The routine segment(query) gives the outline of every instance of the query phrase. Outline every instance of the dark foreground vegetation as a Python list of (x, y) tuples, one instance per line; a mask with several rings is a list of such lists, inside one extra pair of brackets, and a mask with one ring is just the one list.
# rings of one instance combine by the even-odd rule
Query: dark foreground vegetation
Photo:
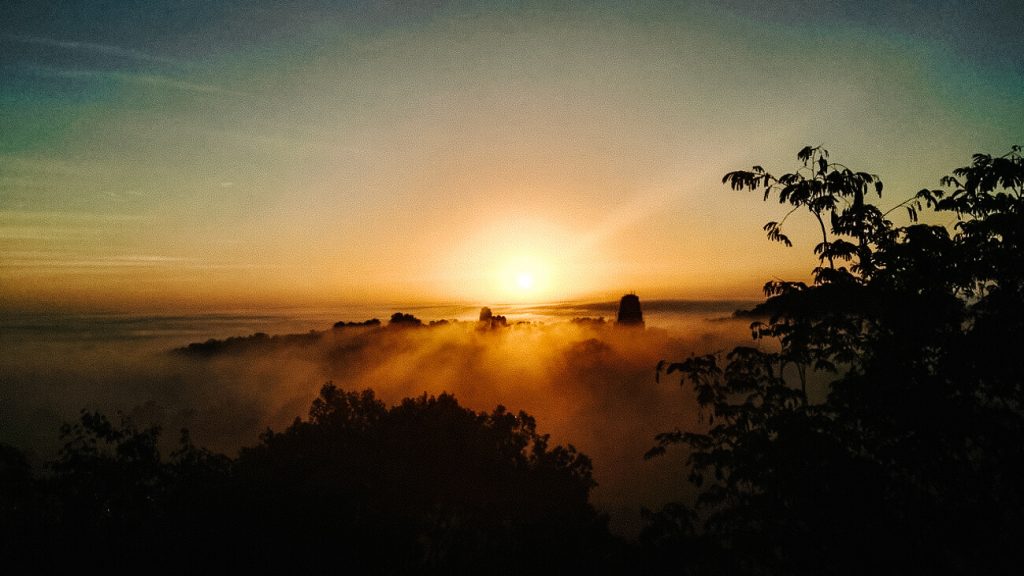
[(587, 502), (593, 483), (589, 459), (571, 447), (551, 446), (526, 413), (512, 414), (500, 407), (488, 414), (462, 408), (451, 395), (412, 397), (389, 409), (369, 391), (354, 394), (326, 384), (307, 416), (279, 433), (269, 431), (234, 459), (195, 447), (184, 431), (178, 449), (163, 460), (158, 447), (159, 428), (138, 429), (129, 422), (114, 423), (100, 414), (83, 412), (79, 422), (62, 429), (63, 449), (45, 477), (34, 479), (22, 454), (7, 447), (0, 456), (0, 511), (4, 518), (0, 546), (7, 563), (33, 573), (92, 567), (120, 572), (239, 573), (243, 572), (392, 574), (415, 573), (483, 573), (508, 574), (571, 573), (601, 569), (619, 555), (605, 519)]
[[(883, 192), (879, 177), (834, 163), (822, 148), (804, 148), (797, 171), (776, 178), (759, 167), (724, 176), (733, 189), (759, 191), (791, 208), (785, 219), (765, 225), (769, 238), (790, 245), (783, 226), (791, 214), (811, 217), (822, 233), (811, 283), (774, 281), (765, 285), (766, 301), (750, 312), (755, 345), (657, 366), (659, 374), (677, 374), (694, 391), (703, 427), (659, 434), (648, 458), (681, 447), (688, 456), (696, 502), (670, 504), (651, 514), (639, 542), (626, 545), (608, 534), (605, 518), (590, 505), (591, 461), (571, 447), (551, 446), (528, 415), (466, 410), (450, 396), (410, 398), (388, 409), (369, 391), (354, 394), (326, 385), (305, 419), (278, 433), (268, 432), (234, 459), (195, 447), (184, 431), (179, 448), (163, 460), (158, 449), (158, 432), (88, 412), (62, 430), (63, 449), (44, 471), (34, 472), (18, 449), (0, 445), (0, 548), (7, 565), (34, 572), (90, 566), (122, 572), (292, 572), (533, 574), (556, 573), (787, 574), (1018, 574), (1024, 564), (1024, 311), (1024, 162), (1017, 146), (1004, 156), (975, 155), (972, 163), (893, 209), (906, 209), (913, 223), (898, 227), (868, 199)], [(263, 345), (266, 336), (205, 344), (186, 351), (202, 355), (225, 347)], [(391, 324), (419, 325), (418, 319), (397, 313)]]
[[(977, 154), (971, 164), (942, 179), (943, 190), (924, 190), (898, 207), (907, 208), (913, 224), (898, 228), (868, 198), (883, 191), (879, 178), (832, 162), (824, 149), (803, 148), (798, 171), (775, 178), (760, 167), (729, 173), (722, 179), (734, 189), (760, 192), (790, 207), (789, 214), (813, 217), (821, 232), (812, 283), (773, 281), (764, 286), (767, 300), (752, 313), (764, 317), (751, 325), (758, 347), (738, 347), (726, 355), (701, 356), (659, 366), (659, 371), (682, 373), (683, 384), (693, 388), (707, 427), (698, 431), (671, 431), (660, 435), (650, 457), (680, 443), (690, 450), (691, 482), (700, 489), (696, 507), (672, 504), (653, 516), (644, 538), (659, 563), (673, 573), (815, 574), (1019, 574), (1024, 568), (1024, 355), (1024, 164), (1019, 146), (1001, 158)], [(769, 238), (789, 245), (782, 219), (764, 226)], [(810, 402), (807, 389), (825, 380), (825, 401)], [(953, 220), (952, 229), (918, 222), (918, 215), (942, 223)]]

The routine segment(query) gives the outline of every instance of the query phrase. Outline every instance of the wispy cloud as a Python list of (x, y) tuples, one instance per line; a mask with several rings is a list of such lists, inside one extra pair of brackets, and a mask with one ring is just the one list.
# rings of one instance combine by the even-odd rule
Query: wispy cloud
[(66, 69), (43, 66), (29, 66), (26, 68), (37, 74), (53, 77), (71, 79), (97, 79), (162, 88), (168, 88), (192, 93), (218, 95), (241, 96), (249, 96), (248, 93), (228, 89), (212, 84), (191, 82), (157, 74), (77, 69)]
[(74, 51), (81, 51), (133, 60), (143, 62), (181, 67), (183, 63), (179, 60), (153, 55), (139, 50), (112, 45), (78, 41), (60, 40), (45, 37), (22, 35), (0, 35), (0, 40), (11, 42), (64, 49)]
[(104, 223), (143, 220), (147, 218), (141, 215), (79, 212), (32, 211), (0, 210), (0, 223), (7, 222), (36, 222), (43, 223), (66, 222), (89, 222)]
[[(323, 138), (321, 134), (313, 128), (303, 129), (292, 126), (264, 126), (263, 131), (249, 130), (240, 130), (234, 131), (213, 128), (197, 125), (187, 128), (198, 134), (209, 136), (228, 142), (234, 146), (242, 146), (261, 150), (272, 149), (275, 153), (284, 154), (303, 154), (309, 152), (312, 147), (318, 150), (326, 150), (328, 145), (322, 143)], [(341, 152), (340, 148), (334, 150)]]
[(153, 86), (171, 88), (179, 90), (200, 93), (237, 96), (248, 96), (249, 94), (245, 92), (233, 90), (210, 84), (202, 84), (178, 80), (170, 77), (147, 74), (141, 74), (137, 75), (118, 73), (112, 73), (118, 78), (128, 82)]
[(194, 262), (185, 258), (146, 254), (93, 257), (85, 257), (73, 254), (64, 254), (57, 252), (36, 252), (29, 251), (8, 254), (3, 265), (4, 268), (55, 269), (84, 268), (149, 268), (188, 265)]
[[(169, 269), (198, 271), (209, 270), (238, 270), (279, 268), (279, 265), (236, 262), (210, 261), (200, 258), (169, 256), (157, 254), (90, 255), (81, 253), (50, 250), (18, 250), (14, 251), (0, 251), (0, 269), (8, 269), (47, 271), (135, 269)], [(18, 239), (45, 239), (38, 235), (30, 235), (22, 234)], [(4, 238), (9, 229), (0, 225), (0, 238)]]
[[(84, 240), (107, 234), (119, 224), (127, 222), (145, 220), (144, 216), (125, 214), (102, 214), (78, 212), (59, 212), (8, 210), (0, 210), (0, 240), (60, 241), (77, 240)], [(0, 261), (4, 257), (0, 251)]]
[(36, 178), (21, 176), (16, 177), (10, 176), (0, 176), (0, 190), (45, 190), (51, 188), (53, 184), (52, 179), (46, 180)]
[(93, 234), (97, 229), (86, 227), (63, 227), (57, 228), (39, 224), (10, 224), (0, 223), (0, 240), (37, 241), (63, 241), (75, 239), (83, 239)]
[(3, 167), (5, 173), (11, 173), (39, 175), (66, 176), (82, 176), (89, 173), (91, 166), (83, 163), (70, 162), (62, 158), (31, 156), (8, 154), (0, 154), (0, 163)]
[(101, 259), (104, 261), (120, 263), (174, 263), (187, 261), (187, 259), (179, 257), (174, 257), (158, 255), (124, 255), (107, 257)]

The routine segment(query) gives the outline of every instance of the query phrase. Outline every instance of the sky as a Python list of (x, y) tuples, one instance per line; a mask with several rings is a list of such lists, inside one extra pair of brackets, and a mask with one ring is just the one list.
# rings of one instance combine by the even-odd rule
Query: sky
[(794, 249), (767, 242), (760, 226), (783, 215), (785, 208), (720, 184), (723, 173), (757, 164), (779, 173), (796, 168), (796, 152), (805, 145), (823, 145), (843, 164), (881, 175), (887, 187), (879, 205), (892, 207), (981, 152), (1001, 154), (1024, 141), (1024, 8), (1020, 2), (637, 2), (263, 2), (181, 0), (60, 2), (7, 0), (0, 7), (0, 309), (164, 310), (187, 311), (390, 302), (439, 303), (559, 302), (609, 298), (633, 291), (650, 298), (750, 298), (771, 278), (805, 279), (815, 263), (813, 221), (793, 220), (788, 230)]

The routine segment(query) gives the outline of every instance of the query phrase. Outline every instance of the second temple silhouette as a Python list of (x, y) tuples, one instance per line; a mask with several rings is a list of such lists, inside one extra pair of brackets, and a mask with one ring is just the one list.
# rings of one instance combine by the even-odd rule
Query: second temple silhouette
[(630, 293), (621, 297), (618, 310), (616, 324), (621, 326), (636, 327), (642, 328), (645, 326), (639, 298), (635, 293)]

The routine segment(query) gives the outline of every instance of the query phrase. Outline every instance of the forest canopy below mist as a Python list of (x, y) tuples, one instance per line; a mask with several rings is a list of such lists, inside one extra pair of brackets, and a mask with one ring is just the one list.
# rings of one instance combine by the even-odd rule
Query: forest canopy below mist
[[(57, 432), (62, 422), (73, 421), (81, 408), (112, 415), (119, 409), (139, 427), (160, 426), (164, 431), (158, 446), (164, 455), (176, 449), (176, 431), (186, 427), (195, 443), (229, 456), (254, 442), (265, 429), (281, 430), (306, 411), (325, 381), (352, 392), (370, 389), (388, 406), (424, 394), (452, 394), (465, 408), (488, 411), (501, 404), (530, 413), (556, 444), (573, 444), (592, 458), (599, 484), (591, 494), (592, 502), (610, 516), (615, 533), (637, 535), (642, 525), (640, 508), (657, 506), (667, 498), (684, 498), (688, 488), (671, 480), (682, 471), (682, 458), (646, 463), (640, 458), (656, 431), (692, 419), (674, 387), (654, 384), (654, 367), (661, 358), (724, 348), (747, 337), (745, 323), (703, 319), (728, 315), (736, 303), (652, 303), (651, 310), (669, 309), (671, 316), (654, 314), (654, 324), (675, 321), (675, 329), (622, 330), (603, 317), (574, 317), (578, 313), (615, 314), (615, 302), (534, 315), (545, 320), (500, 320), (505, 310), (497, 308), (486, 325), (475, 320), (425, 320), (418, 326), (413, 314), (398, 312), (404, 320), (393, 324), (385, 314), (381, 323), (347, 319), (325, 329), (271, 335), (262, 333), (197, 341), (187, 345), (176, 339), (102, 341), (95, 338), (30, 347), (22, 345), (18, 356), (4, 359), (11, 402), (6, 408), (10, 425), (0, 431), (6, 441), (28, 451), (30, 459), (41, 469), (60, 447)], [(91, 334), (97, 330), (82, 326), (74, 332)], [(17, 391), (33, 389), (31, 397)]]
[[(343, 567), (369, 573), (574, 573), (582, 571), (703, 574), (1017, 573), (1024, 560), (1018, 543), (1024, 536), (1024, 364), (1018, 349), (1024, 326), (1024, 163), (1019, 146), (1002, 155), (979, 154), (931, 187), (881, 208), (882, 178), (838, 163), (821, 146), (800, 149), (794, 171), (777, 176), (760, 166), (727, 173), (722, 183), (782, 204), (782, 217), (763, 226), (769, 240), (789, 246), (788, 219), (809, 218), (820, 231), (809, 281), (771, 280), (749, 326), (755, 340), (722, 352), (728, 333), (680, 341), (651, 329), (616, 330), (597, 321), (488, 329), (445, 324), (423, 329), (400, 313), (387, 325), (347, 326), (275, 342), (271, 336), (207, 342), (178, 352), (220, 370), (250, 364), (269, 354), (262, 376), (327, 364), (344, 388), (323, 385), (306, 416), (262, 435), (234, 459), (194, 445), (186, 432), (168, 461), (161, 459), (157, 431), (87, 411), (62, 429), (64, 445), (57, 457), (36, 471), (17, 447), (2, 448), (4, 555), (40, 562), (85, 557), (115, 568), (150, 559), (172, 567), (205, 561), (226, 567), (238, 562), (322, 571)], [(618, 539), (592, 495), (606, 481), (625, 494), (634, 489), (663, 497), (658, 511), (646, 513), (637, 539)], [(545, 410), (535, 418), (498, 407), (484, 413), (465, 408), (506, 396)], [(635, 477), (614, 458), (639, 463), (645, 449), (652, 469)], [(680, 376), (684, 391), (648, 382), (657, 374)], [(381, 388), (398, 397), (390, 408), (377, 398)], [(276, 405), (296, 413), (301, 394)], [(889, 215), (904, 212), (910, 224), (896, 226)], [(275, 355), (278, 344), (299, 354)]]

